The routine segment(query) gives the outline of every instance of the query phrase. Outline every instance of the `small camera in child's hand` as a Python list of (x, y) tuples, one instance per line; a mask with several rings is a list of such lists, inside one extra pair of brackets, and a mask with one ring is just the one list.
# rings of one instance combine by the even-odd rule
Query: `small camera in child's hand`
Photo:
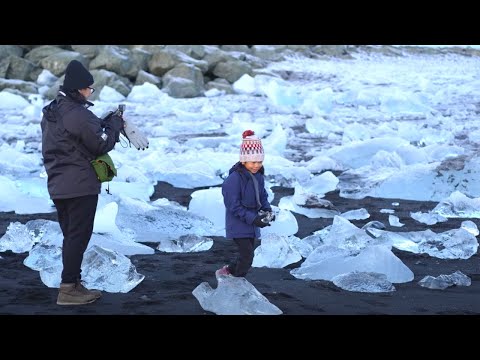
[(258, 213), (259, 216), (265, 216), (260, 220), (265, 223), (269, 223), (275, 220), (275, 215), (273, 212), (260, 210)]

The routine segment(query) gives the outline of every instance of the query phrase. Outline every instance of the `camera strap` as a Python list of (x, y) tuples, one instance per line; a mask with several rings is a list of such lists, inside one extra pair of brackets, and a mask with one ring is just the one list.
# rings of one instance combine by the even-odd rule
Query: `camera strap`
[(248, 172), (252, 178), (252, 179), (254, 186), (255, 192), (257, 203), (259, 207), (260, 209), (261, 207), (261, 203), (259, 199), (259, 187), (258, 182), (254, 175), (249, 171)]

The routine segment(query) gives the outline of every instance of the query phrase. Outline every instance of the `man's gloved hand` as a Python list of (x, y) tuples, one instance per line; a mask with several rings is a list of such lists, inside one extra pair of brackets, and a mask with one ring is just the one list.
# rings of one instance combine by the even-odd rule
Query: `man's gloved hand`
[(109, 127), (113, 129), (114, 131), (119, 132), (123, 129), (124, 125), (124, 121), (121, 116), (116, 115), (112, 115), (110, 116), (104, 120), (105, 127)]
[(149, 147), (149, 142), (147, 138), (133, 123), (128, 120), (124, 120), (124, 127), (122, 131), (122, 133), (134, 146), (138, 150), (142, 149), (143, 150), (144, 150)]
[(124, 121), (122, 117), (118, 115), (112, 114), (110, 114), (110, 115), (102, 120), (102, 125), (105, 129), (109, 128), (115, 131), (115, 141), (118, 142), (120, 141), (120, 133), (124, 126)]
[(263, 221), (266, 218), (267, 214), (262, 214), (264, 215), (259, 215), (254, 219), (253, 224), (261, 228), (263, 228), (267, 226), (270, 226), (270, 223)]
[(112, 116), (114, 112), (112, 111), (108, 111), (102, 115), (100, 119), (101, 119), (101, 126), (102, 128), (106, 128), (107, 125), (110, 117)]

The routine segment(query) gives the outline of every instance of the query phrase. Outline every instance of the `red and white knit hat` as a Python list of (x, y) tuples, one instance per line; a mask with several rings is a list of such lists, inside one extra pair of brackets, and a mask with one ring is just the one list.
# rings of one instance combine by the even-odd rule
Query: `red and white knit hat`
[(264, 150), (260, 139), (255, 135), (254, 131), (250, 130), (245, 130), (242, 135), (243, 139), (240, 149), (240, 162), (251, 162), (264, 161)]

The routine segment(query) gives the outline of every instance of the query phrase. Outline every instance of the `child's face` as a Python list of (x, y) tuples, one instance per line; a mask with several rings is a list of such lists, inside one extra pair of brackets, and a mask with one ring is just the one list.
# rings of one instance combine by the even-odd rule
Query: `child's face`
[(262, 166), (263, 162), (262, 161), (258, 161), (256, 162), (246, 162), (242, 163), (245, 167), (246, 169), (252, 173), (255, 173), (259, 171)]

